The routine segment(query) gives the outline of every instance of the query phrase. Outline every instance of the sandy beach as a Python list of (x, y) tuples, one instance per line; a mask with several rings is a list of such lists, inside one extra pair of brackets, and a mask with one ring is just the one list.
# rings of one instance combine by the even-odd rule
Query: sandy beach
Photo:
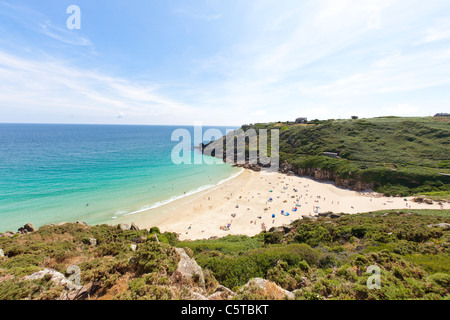
[(221, 237), (231, 234), (236, 235), (240, 234), (252, 236), (272, 227), (285, 225), (304, 216), (312, 216), (323, 212), (344, 213), (350, 214), (389, 209), (450, 209), (450, 204), (446, 203), (442, 206), (437, 203), (429, 204), (413, 202), (411, 198), (384, 197), (379, 194), (371, 192), (358, 192), (339, 188), (328, 182), (319, 182), (307, 177), (289, 176), (281, 173), (259, 172), (244, 170), (238, 176), (219, 185), (160, 207), (123, 218), (114, 223), (129, 223), (133, 222), (141, 228), (149, 228), (157, 225), (162, 232), (168, 231), (178, 233), (180, 239), (206, 239), (214, 236)]

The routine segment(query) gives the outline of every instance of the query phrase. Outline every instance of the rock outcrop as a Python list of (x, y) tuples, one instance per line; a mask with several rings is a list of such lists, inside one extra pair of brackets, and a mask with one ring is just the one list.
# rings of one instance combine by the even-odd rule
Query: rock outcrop
[(7, 231), (7, 232), (0, 234), (0, 237), (4, 237), (11, 238), (16, 234), (12, 231)]
[(445, 230), (450, 229), (450, 224), (448, 223), (440, 223), (438, 224), (433, 224), (427, 225), (427, 227), (432, 228), (436, 228), (436, 227), (440, 228), (445, 229)]
[(177, 268), (172, 275), (172, 278), (177, 282), (197, 283), (204, 293), (206, 291), (205, 284), (205, 280), (202, 268), (198, 265), (196, 261), (188, 256), (184, 249), (180, 248), (175, 248), (180, 257)]
[(305, 176), (310, 177), (316, 180), (323, 181), (328, 181), (333, 182), (340, 187), (358, 191), (369, 190), (373, 190), (375, 186), (374, 183), (364, 182), (358, 177), (356, 176), (352, 178), (344, 178), (340, 177), (334, 172), (330, 170), (326, 170), (318, 168), (300, 168), (296, 169), (291, 165), (285, 161), (280, 167), (280, 172), (288, 174), (288, 173), (292, 174), (293, 173), (300, 176)]
[(89, 288), (85, 286), (79, 285), (66, 278), (63, 274), (53, 269), (47, 268), (24, 277), (24, 280), (36, 280), (44, 278), (46, 276), (51, 276), (50, 281), (52, 281), (55, 286), (61, 286), (65, 288), (59, 299), (62, 300), (75, 300), (85, 298), (88, 294)]
[(222, 285), (218, 285), (220, 286), (217, 286), (214, 293), (209, 296), (208, 295), (208, 300), (229, 300), (237, 295), (237, 294), (226, 287)]
[(35, 231), (34, 225), (32, 223), (29, 223), (25, 224), (22, 228), (21, 226), (18, 230), (18, 233), (27, 234), (25, 233), (30, 233)]
[(294, 293), (286, 290), (278, 286), (278, 285), (271, 281), (260, 278), (254, 278), (249, 281), (240, 289), (240, 293), (246, 292), (263, 296), (268, 298), (272, 300), (284, 300), (286, 299), (293, 300), (295, 297)]
[[(337, 186), (357, 191), (372, 190), (375, 188), (375, 183), (367, 182), (362, 181), (360, 177), (355, 175), (354, 177), (347, 178), (343, 178), (331, 170), (326, 170), (319, 168), (296, 168), (286, 161), (281, 163), (278, 171), (285, 174), (290, 175), (306, 176), (321, 181), (327, 181), (334, 182)], [(261, 171), (262, 167), (267, 167), (270, 165), (261, 165), (258, 157), (257, 164), (251, 164), (247, 155), (244, 156), (245, 160), (245, 164), (237, 164), (238, 153), (235, 147), (233, 165), (239, 167), (256, 171)], [(225, 149), (221, 154), (212, 154), (216, 157), (221, 158), (225, 161), (228, 161)], [(216, 140), (204, 146), (202, 150), (207, 146), (211, 145), (211, 148), (214, 148), (216, 144), (224, 142), (221, 140)]]

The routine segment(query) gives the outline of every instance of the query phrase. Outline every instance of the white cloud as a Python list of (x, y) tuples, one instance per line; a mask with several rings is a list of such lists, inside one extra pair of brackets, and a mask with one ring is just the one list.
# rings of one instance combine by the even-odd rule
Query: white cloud
[(413, 44), (415, 45), (425, 44), (427, 43), (439, 41), (446, 40), (450, 39), (450, 19), (440, 19), (431, 27), (427, 28), (423, 35), (423, 37), (417, 42)]
[[(241, 114), (244, 122), (251, 122), (259, 107), (268, 111), (264, 118), (275, 120), (291, 118), (297, 114), (307, 113), (311, 117), (345, 117), (355, 114), (376, 116), (388, 110), (381, 109), (389, 100), (396, 101), (403, 99), (406, 104), (413, 105), (417, 91), (437, 88), (450, 84), (450, 61), (447, 47), (422, 48), (418, 50), (410, 49), (417, 37), (417, 28), (432, 24), (433, 20), (422, 22), (424, 18), (442, 10), (442, 3), (432, 7), (417, 1), (383, 0), (375, 1), (348, 0), (344, 1), (323, 0), (299, 2), (282, 8), (266, 1), (255, 2), (246, 10), (252, 13), (245, 22), (249, 28), (242, 28), (241, 41), (194, 65), (196, 74), (213, 73), (221, 76), (221, 80), (202, 85), (201, 89), (191, 88), (200, 106), (205, 104), (214, 105)], [(448, 100), (443, 94), (424, 98), (433, 100), (436, 105)], [(424, 107), (415, 106), (407, 109), (427, 114), (428, 110)], [(379, 17), (379, 28), (368, 28), (368, 23)], [(399, 114), (403, 111), (400, 107), (396, 107)]]
[(78, 46), (92, 46), (91, 41), (85, 37), (81, 36), (77, 31), (71, 31), (66, 28), (62, 28), (55, 26), (48, 20), (44, 23), (39, 23), (39, 27), (40, 27), (39, 31), (44, 34), (54, 39), (62, 42), (68, 44)]
[[(46, 115), (51, 120), (55, 114), (76, 114), (88, 121), (100, 119), (104, 122), (111, 122), (126, 115), (128, 119), (141, 123), (158, 121), (157, 116), (169, 120), (183, 122), (182, 120), (190, 118), (200, 114), (200, 110), (189, 106), (158, 93), (153, 84), (135, 83), (128, 80), (74, 67), (62, 61), (34, 60), (16, 57), (7, 53), (0, 51), (0, 84), (0, 110), (14, 109), (19, 110), (26, 110), (30, 113), (23, 114), (23, 119), (38, 114), (42, 116)], [(33, 118), (27, 118), (28, 122), (33, 122)]]
[[(12, 105), (44, 110), (48, 113), (77, 114), (91, 121), (127, 121), (137, 123), (188, 123), (198, 119), (207, 124), (238, 124), (260, 120), (287, 120), (304, 115), (310, 118), (336, 118), (367, 114), (374, 116), (392, 112), (400, 114), (428, 112), (428, 105), (442, 106), (449, 98), (440, 91), (435, 95), (421, 96), (429, 101), (427, 105), (416, 101), (418, 91), (438, 88), (450, 85), (450, 52), (444, 40), (450, 37), (448, 20), (434, 20), (432, 15), (445, 10), (445, 2), (438, 2), (433, 5), (416, 0), (347, 0), (343, 1), (327, 0), (302, 1), (288, 0), (282, 5), (272, 1), (261, 1), (240, 2), (239, 16), (231, 17), (216, 8), (187, 5), (178, 7), (172, 13), (186, 18), (207, 21), (220, 20), (222, 30), (228, 30), (234, 39), (222, 47), (218, 46), (214, 55), (181, 62), (192, 71), (192, 78), (174, 78), (163, 85), (154, 82), (137, 81), (100, 72), (77, 68), (64, 61), (48, 59), (26, 59), (0, 52), (0, 109)], [(59, 41), (80, 47), (93, 46), (89, 39), (75, 36), (67, 30), (58, 29), (48, 22), (41, 25), (39, 31)]]
[(174, 10), (173, 8), (172, 14), (173, 14), (198, 20), (211, 21), (220, 19), (224, 15), (221, 13), (203, 13), (197, 8), (191, 8), (185, 5), (181, 6), (177, 6)]
[(259, 116), (266, 115), (267, 113), (267, 111), (265, 110), (258, 110), (256, 111), (251, 113), (252, 116)]
[(416, 114), (420, 109), (418, 106), (416, 106), (408, 104), (399, 104), (397, 105), (391, 106), (387, 106), (383, 107), (384, 112), (388, 115), (399, 116), (408, 116)]
[(91, 46), (93, 45), (89, 39), (83, 36), (81, 32), (71, 31), (64, 27), (58, 27), (43, 14), (26, 6), (4, 2), (0, 2), (0, 14), (3, 14), (13, 19), (18, 23), (26, 27), (32, 31), (36, 31), (58, 41), (71, 45), (80, 46)]

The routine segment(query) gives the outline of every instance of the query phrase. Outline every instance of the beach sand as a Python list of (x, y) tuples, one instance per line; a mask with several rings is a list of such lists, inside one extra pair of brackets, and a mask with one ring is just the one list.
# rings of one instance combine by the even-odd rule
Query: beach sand
[[(384, 197), (379, 194), (371, 192), (359, 192), (342, 189), (329, 182), (319, 182), (307, 177), (290, 176), (276, 172), (257, 172), (243, 169), (242, 174), (219, 185), (160, 207), (122, 218), (115, 223), (129, 223), (133, 222), (141, 228), (147, 228), (158, 226), (162, 232), (168, 231), (178, 233), (181, 240), (188, 239), (193, 240), (214, 237), (223, 237), (230, 234), (252, 236), (272, 227), (286, 225), (304, 216), (313, 216), (319, 213), (328, 212), (349, 214), (391, 209), (442, 209), (438, 203), (428, 204), (412, 202), (412, 198)], [(450, 210), (450, 203), (445, 203), (442, 208)], [(282, 210), (289, 213), (289, 217), (281, 214)], [(292, 211), (296, 206), (298, 211)]]

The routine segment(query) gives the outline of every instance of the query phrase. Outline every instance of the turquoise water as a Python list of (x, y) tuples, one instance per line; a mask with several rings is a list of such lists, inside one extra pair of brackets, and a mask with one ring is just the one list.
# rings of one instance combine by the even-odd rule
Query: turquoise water
[[(175, 129), (182, 128), (189, 130), (193, 134), (193, 127), (149, 126), (80, 125), (16, 124), (0, 124), (0, 232), (15, 230), (26, 223), (31, 222), (37, 227), (50, 223), (84, 221), (90, 224), (105, 223), (113, 223), (116, 218), (158, 206), (216, 184), (236, 174), (239, 170), (226, 164), (176, 165), (171, 162), (171, 149), (180, 142), (171, 140), (171, 134)], [(227, 129), (235, 128), (219, 128), (224, 134)]]

